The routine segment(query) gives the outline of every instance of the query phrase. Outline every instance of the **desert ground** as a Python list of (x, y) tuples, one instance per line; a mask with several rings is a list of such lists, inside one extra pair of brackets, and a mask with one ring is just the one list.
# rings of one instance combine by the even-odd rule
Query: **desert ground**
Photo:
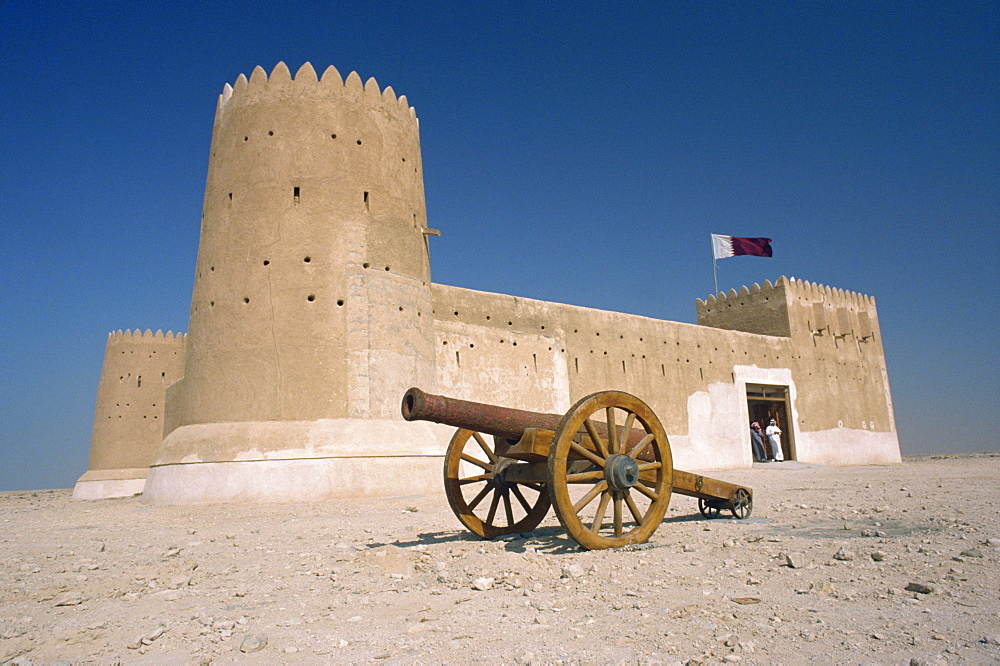
[(583, 551), (566, 537), (552, 513), (534, 533), (484, 542), (462, 528), (440, 495), (259, 505), (148, 506), (139, 498), (72, 502), (69, 490), (0, 493), (0, 663), (200, 664), (217, 663), (633, 663), (692, 664), (741, 663), (938, 664), (1000, 662), (1000, 454), (908, 458), (896, 466), (830, 467), (790, 462), (706, 474), (753, 487), (755, 504), (749, 520), (702, 518), (692, 498), (674, 495), (665, 520), (648, 544), (619, 550)]

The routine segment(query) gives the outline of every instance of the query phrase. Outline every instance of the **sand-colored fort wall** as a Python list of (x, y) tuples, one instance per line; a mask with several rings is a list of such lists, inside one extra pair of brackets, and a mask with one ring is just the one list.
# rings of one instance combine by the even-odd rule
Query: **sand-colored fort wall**
[[(699, 325), (758, 332), (786, 329), (794, 344), (788, 366), (793, 374), (797, 391), (794, 400), (797, 459), (826, 464), (871, 464), (900, 462), (900, 456), (890, 389), (874, 297), (784, 277), (773, 284), (755, 285), (696, 302)], [(787, 324), (781, 324), (776, 311), (785, 308)]]
[(311, 65), (305, 64), (293, 78), (282, 62), (268, 76), (258, 66), (248, 80), (241, 75), (219, 98), (212, 141), (183, 382), (171, 392), (167, 434), (144, 491), (150, 501), (175, 502), (377, 493), (386, 480), (366, 461), (372, 457), (400, 458), (383, 464), (401, 474), (427, 453), (428, 439), (402, 428), (398, 404), (403, 391), (414, 383), (434, 388), (433, 341), (424, 195), (417, 119), (405, 98), (351, 73), (345, 80), (330, 66), (319, 80)]
[(749, 324), (733, 312), (729, 298), (723, 296), (699, 303), (699, 316), (706, 319), (721, 310), (742, 328), (757, 325), (779, 334), (760, 335), (725, 328), (720, 316), (717, 327), (687, 324), (438, 285), (434, 285), (438, 380), (439, 389), (451, 395), (534, 410), (563, 412), (578, 398), (601, 389), (617, 388), (639, 396), (655, 410), (670, 438), (676, 464), (682, 468), (713, 469), (750, 465), (746, 383), (790, 386), (792, 411), (798, 414), (794, 424), (795, 458), (808, 462), (898, 463), (899, 454), (880, 345), (848, 347), (841, 337), (829, 336), (841, 348), (825, 350), (798, 320), (804, 307), (810, 311), (816, 293), (825, 294), (832, 308), (853, 308), (850, 321), (877, 322), (873, 300), (855, 295), (833, 298), (830, 291), (781, 278), (775, 285), (745, 289), (741, 313), (757, 320)]
[(182, 376), (185, 359), (185, 336), (181, 333), (120, 330), (108, 334), (104, 360), (98, 387), (88, 469), (75, 484), (73, 498), (80, 499), (131, 496), (142, 492), (149, 467), (163, 438), (166, 388)]
[[(344, 81), (332, 66), (319, 78), (308, 63), (293, 76), (281, 62), (268, 76), (260, 67), (223, 88), (216, 111), (182, 379), (164, 390), (163, 440), (151, 462), (144, 489), (145, 500), (155, 503), (286, 500), (440, 492), (441, 461), (452, 429), (433, 424), (404, 422), (399, 411), (400, 398), (410, 385), (464, 399), (562, 414), (581, 396), (607, 389), (627, 390), (648, 402), (665, 425), (677, 466), (689, 469), (737, 468), (751, 464), (749, 440), (750, 387), (778, 387), (786, 396), (789, 454), (800, 460), (833, 464), (899, 462), (899, 450), (875, 304), (870, 297), (786, 278), (698, 300), (696, 325), (431, 284), (426, 214), (417, 119), (405, 98), (351, 73)], [(125, 462), (116, 444), (100, 445), (97, 464), (113, 470)], [(122, 437), (96, 440), (125, 442), (141, 424), (123, 425)]]

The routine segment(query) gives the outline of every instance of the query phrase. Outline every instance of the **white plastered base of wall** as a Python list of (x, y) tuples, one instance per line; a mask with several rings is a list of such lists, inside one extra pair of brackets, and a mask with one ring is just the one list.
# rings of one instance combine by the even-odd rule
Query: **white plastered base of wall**
[(788, 416), (795, 422), (797, 418), (795, 403), (796, 389), (790, 369), (738, 365), (733, 367), (733, 382), (717, 382), (709, 384), (704, 391), (697, 391), (687, 397), (688, 435), (670, 435), (674, 467), (685, 471), (750, 468), (753, 462), (750, 444), (749, 415), (746, 390), (747, 383), (753, 383), (788, 386), (792, 413)]
[(131, 497), (142, 493), (144, 488), (148, 469), (143, 467), (111, 470), (90, 470), (83, 474), (75, 484), (72, 496), (72, 500), (89, 500)]
[(796, 441), (797, 459), (806, 462), (831, 465), (859, 465), (896, 464), (901, 463), (897, 434), (893, 432), (882, 432), (845, 428), (837, 428), (830, 430), (798, 433)]
[(442, 493), (443, 455), (454, 429), (436, 424), (364, 419), (325, 419), (314, 421), (219, 423), (183, 426), (166, 437), (148, 474), (142, 501), (158, 505), (236, 502), (276, 502), (366, 497), (386, 497)]

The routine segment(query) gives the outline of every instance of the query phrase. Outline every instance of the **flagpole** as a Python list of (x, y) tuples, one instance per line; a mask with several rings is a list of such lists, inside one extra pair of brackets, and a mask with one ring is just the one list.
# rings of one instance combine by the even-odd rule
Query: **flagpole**
[(713, 276), (715, 288), (713, 295), (718, 293), (717, 268), (717, 263), (715, 250), (715, 246), (714, 235), (710, 233), (710, 241), (712, 245), (713, 267)]

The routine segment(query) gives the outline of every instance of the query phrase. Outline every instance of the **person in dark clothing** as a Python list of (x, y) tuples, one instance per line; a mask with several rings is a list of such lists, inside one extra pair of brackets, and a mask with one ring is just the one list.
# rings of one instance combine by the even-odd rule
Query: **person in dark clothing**
[(764, 443), (760, 424), (754, 421), (751, 425), (751, 442), (753, 458), (755, 462), (767, 462), (768, 460)]

